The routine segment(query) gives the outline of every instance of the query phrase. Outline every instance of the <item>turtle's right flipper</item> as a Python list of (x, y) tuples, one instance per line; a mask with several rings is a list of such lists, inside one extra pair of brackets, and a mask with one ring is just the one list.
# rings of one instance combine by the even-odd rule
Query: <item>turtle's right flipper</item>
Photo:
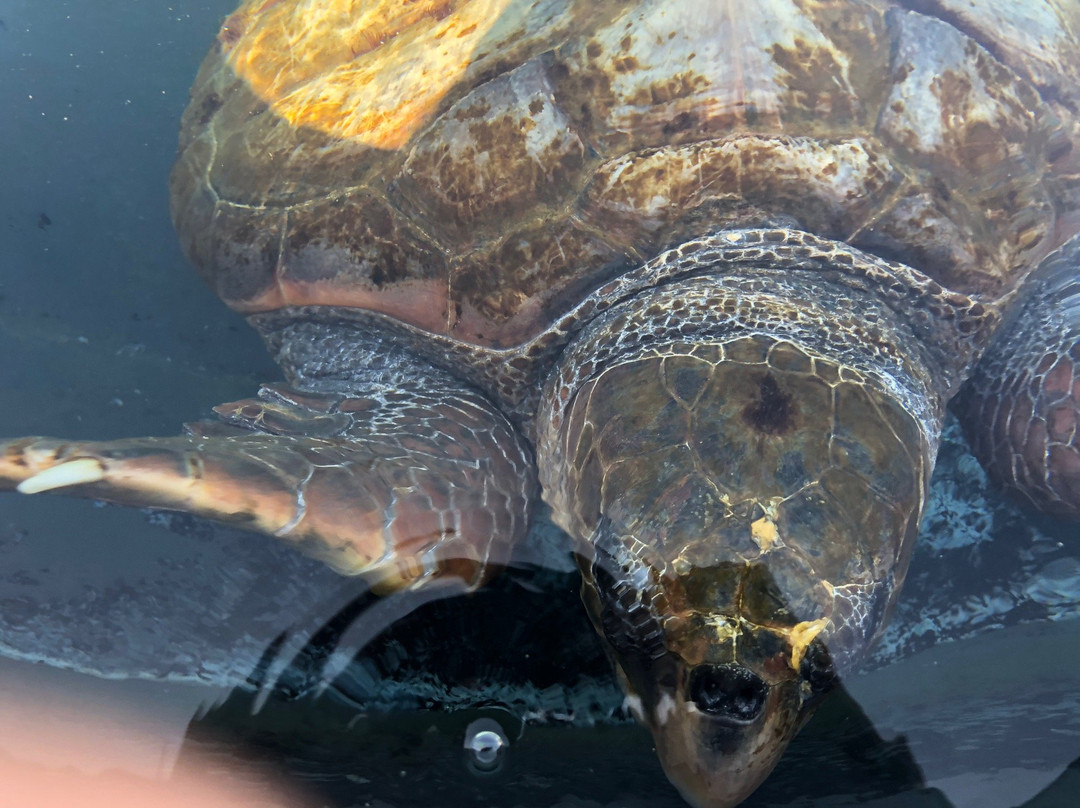
[(958, 402), (961, 418), (977, 458), (1000, 483), (1042, 510), (1080, 520), (1080, 235), (1076, 237), (1046, 259), (1020, 289), (1020, 300), (977, 366)]
[(258, 397), (216, 407), (223, 423), (190, 424), (186, 435), (166, 438), (135, 438), (104, 442), (76, 442), (45, 438), (24, 438), (0, 442), (0, 488), (16, 488), (25, 493), (54, 491), (122, 504), (184, 511), (274, 536), (321, 560), (344, 574), (364, 575), (382, 589), (396, 589), (450, 574), (475, 587), (509, 554), (511, 544), (526, 534), (536, 484), (529, 450), (508, 421), (480, 395), (462, 388), (436, 389), (382, 388), (369, 397), (304, 393), (282, 386), (263, 387)]

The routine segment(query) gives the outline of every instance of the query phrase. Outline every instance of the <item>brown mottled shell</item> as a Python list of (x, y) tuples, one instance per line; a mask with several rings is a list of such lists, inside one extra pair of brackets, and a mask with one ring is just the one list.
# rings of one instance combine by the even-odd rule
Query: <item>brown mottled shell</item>
[(761, 0), (750, 4), (723, 0), (415, 0), (248, 0), (226, 22), (195, 83), (171, 182), (174, 217), (188, 253), (225, 302), (243, 313), (306, 304), (369, 309), (476, 346), (507, 347), (533, 338), (590, 290), (674, 244), (723, 228), (783, 225), (807, 230), (912, 265), (954, 290), (997, 298), (1011, 291), (1040, 258), (1080, 228), (1080, 36), (1080, 7), (1070, 0), (986, 0), (975, 7), (961, 0)]

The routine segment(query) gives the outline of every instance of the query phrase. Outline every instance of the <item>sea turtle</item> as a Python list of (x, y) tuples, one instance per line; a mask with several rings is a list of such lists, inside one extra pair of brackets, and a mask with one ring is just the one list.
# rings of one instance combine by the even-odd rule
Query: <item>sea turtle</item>
[(188, 255), (224, 301), (250, 317), (289, 379), (217, 410), (221, 422), (189, 425), (184, 436), (85, 443), (30, 437), (0, 442), (0, 483), (30, 493), (54, 490), (122, 503), (190, 511), (275, 536), (384, 591), (447, 585), (477, 588), (509, 560), (543, 498), (580, 560), (583, 598), (637, 717), (650, 728), (667, 775), (694, 805), (734, 805), (760, 782), (835, 678), (855, 666), (885, 626), (914, 545), (946, 404), (964, 383), (969, 432), (992, 470), (1036, 504), (1070, 518), (1080, 516), (1080, 148), (1080, 9), (1064, 0), (1014, 4), (952, 0), (775, 0), (739, 5), (719, 0), (249, 0), (225, 21), (193, 87), (171, 181), (173, 215)]

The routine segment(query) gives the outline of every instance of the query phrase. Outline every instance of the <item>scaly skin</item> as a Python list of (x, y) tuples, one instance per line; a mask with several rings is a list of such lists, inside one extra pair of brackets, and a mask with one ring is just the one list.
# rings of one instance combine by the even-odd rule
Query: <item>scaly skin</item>
[(1000, 332), (973, 375), (959, 404), (966, 432), (978, 459), (1000, 483), (1030, 504), (1045, 511), (1080, 520), (1080, 238), (1075, 238), (1060, 251), (1048, 257), (1018, 293), (1022, 300)]
[(534, 487), (533, 459), (511, 425), (478, 394), (434, 372), (385, 385), (373, 378), (361, 395), (354, 382), (352, 395), (303, 393), (284, 386), (264, 386), (259, 397), (216, 407), (225, 424), (190, 424), (187, 435), (168, 438), (136, 438), (106, 442), (71, 442), (48, 438), (24, 438), (0, 442), (0, 487), (31, 493), (58, 489), (67, 494), (130, 505), (180, 510), (276, 537), (321, 560), (345, 575), (362, 575), (383, 591), (420, 585), (432, 579), (451, 578), (472, 589), (508, 560), (511, 546), (528, 531)]

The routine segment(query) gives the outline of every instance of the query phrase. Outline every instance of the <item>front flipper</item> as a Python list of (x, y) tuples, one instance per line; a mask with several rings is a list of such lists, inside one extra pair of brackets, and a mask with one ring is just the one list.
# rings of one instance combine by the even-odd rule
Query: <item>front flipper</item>
[(1020, 301), (981, 360), (960, 399), (959, 407), (966, 433), (979, 460), (997, 480), (1042, 510), (1080, 520), (1080, 235), (1047, 258), (1020, 290)]
[(454, 576), (473, 588), (508, 558), (512, 544), (527, 533), (536, 484), (530, 453), (512, 425), (484, 397), (447, 376), (424, 375), (419, 381), (380, 377), (350, 387), (350, 395), (301, 392), (282, 386), (264, 386), (258, 397), (214, 408), (224, 423), (189, 424), (186, 435), (166, 438), (135, 438), (104, 442), (73, 442), (47, 438), (24, 438), (0, 442), (0, 486), (32, 494), (50, 490), (122, 504), (185, 511), (283, 539), (344, 574), (362, 575), (383, 591), (413, 586), (435, 577)]

